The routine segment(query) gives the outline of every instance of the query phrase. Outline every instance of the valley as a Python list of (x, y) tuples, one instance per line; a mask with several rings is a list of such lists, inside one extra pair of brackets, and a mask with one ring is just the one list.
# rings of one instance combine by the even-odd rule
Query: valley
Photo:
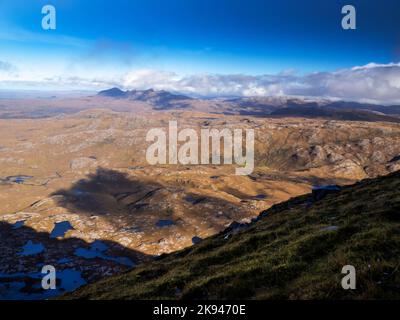
[[(0, 120), (0, 296), (7, 298), (16, 294), (26, 298), (46, 298), (48, 294), (37, 287), (37, 275), (42, 265), (54, 265), (61, 274), (69, 275), (59, 280), (64, 291), (70, 291), (80, 286), (126, 270), (163, 255), (187, 248), (224, 230), (234, 223), (249, 223), (262, 211), (291, 198), (311, 192), (315, 188), (331, 185), (350, 185), (362, 179), (382, 176), (400, 169), (400, 125), (396, 122), (334, 120), (330, 119), (289, 117), (280, 118), (233, 114), (216, 113), (211, 110), (200, 111), (195, 108), (175, 109), (154, 107), (153, 103), (165, 103), (152, 93), (152, 102), (98, 96), (94, 97), (56, 100), (46, 116), (35, 109), (39, 102), (33, 103), (29, 116), (21, 101), (16, 102), (11, 115)], [(177, 121), (179, 128), (191, 128), (198, 132), (203, 128), (253, 129), (255, 133), (255, 169), (249, 176), (235, 175), (235, 165), (150, 165), (146, 160), (146, 134), (150, 128), (168, 129), (169, 121)], [(52, 292), (55, 297), (64, 292)]]

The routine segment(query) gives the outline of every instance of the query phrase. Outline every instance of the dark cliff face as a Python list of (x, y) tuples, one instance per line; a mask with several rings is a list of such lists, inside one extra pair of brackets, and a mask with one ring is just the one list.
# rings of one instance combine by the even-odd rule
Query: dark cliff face
[[(228, 298), (251, 299), (400, 299), (400, 273), (398, 269), (400, 258), (400, 171), (387, 176), (362, 181), (353, 185), (335, 189), (318, 198), (312, 194), (301, 196), (274, 206), (263, 212), (251, 224), (232, 224), (228, 229), (189, 248), (169, 255), (161, 256), (157, 261), (139, 266), (127, 273), (82, 288), (63, 298), (118, 299), (145, 299), (154, 298), (183, 299), (224, 299)], [(341, 285), (341, 271), (344, 265), (352, 265), (356, 268), (357, 290), (344, 290)]]

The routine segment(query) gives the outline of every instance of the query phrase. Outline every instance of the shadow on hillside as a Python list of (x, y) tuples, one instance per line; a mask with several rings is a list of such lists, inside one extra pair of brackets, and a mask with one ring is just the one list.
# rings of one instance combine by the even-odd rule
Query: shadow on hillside
[[(18, 223), (14, 225), (6, 222), (0, 222), (0, 299), (42, 299), (61, 294), (66, 291), (74, 290), (81, 285), (95, 281), (107, 276), (120, 273), (129, 269), (144, 261), (151, 261), (153, 257), (125, 247), (116, 242), (105, 240), (98, 240), (89, 243), (79, 238), (52, 238), (48, 232), (39, 232), (31, 228)], [(53, 292), (41, 289), (41, 280), (43, 276), (41, 270), (44, 265), (51, 265), (55, 267), (57, 276), (57, 290)]]
[[(158, 192), (162, 191), (166, 187), (157, 182), (151, 181), (144, 181), (130, 177), (127, 173), (117, 171), (103, 168), (98, 168), (95, 172), (73, 184), (69, 189), (56, 190), (51, 196), (60, 195), (64, 197), (56, 197), (58, 205), (78, 214), (83, 214), (91, 216), (97, 215), (107, 219), (112, 224), (118, 227), (119, 219), (123, 219), (132, 215), (138, 215), (146, 211), (147, 220), (143, 215), (143, 222), (148, 225), (149, 220), (165, 219), (178, 220), (179, 223), (187, 223), (182, 221), (181, 216), (175, 216), (173, 211), (170, 215), (167, 209), (155, 211), (151, 210), (145, 211), (149, 205), (150, 199)], [(221, 207), (231, 207), (237, 205), (226, 200), (210, 197), (204, 197), (193, 194), (186, 194), (183, 201), (194, 209), (195, 213), (187, 213), (187, 218), (191, 220), (190, 226), (198, 226), (204, 223), (204, 218), (202, 205), (206, 203), (214, 202), (216, 208)], [(212, 223), (207, 225), (210, 228), (215, 228), (216, 233), (228, 221), (216, 221), (219, 219), (212, 219)], [(154, 232), (154, 229), (144, 230), (145, 233)], [(161, 228), (167, 231), (170, 229)], [(191, 197), (196, 200), (191, 201)], [(155, 230), (161, 230), (159, 227)], [(121, 228), (126, 226), (121, 225)]]
[(68, 189), (59, 189), (51, 195), (62, 195), (63, 197), (57, 200), (58, 204), (72, 212), (76, 212), (91, 215), (104, 215), (108, 214), (114, 216), (121, 214), (132, 213), (135, 209), (139, 209), (146, 205), (146, 200), (156, 192), (162, 188), (161, 184), (144, 182), (137, 179), (133, 179), (125, 173), (113, 170), (102, 168), (98, 168), (95, 173), (89, 174), (86, 179), (82, 179), (75, 183)]
[[(151, 200), (159, 192), (163, 192), (170, 187), (175, 190), (177, 185), (165, 186), (156, 181), (150, 180), (144, 180), (133, 177), (126, 173), (100, 167), (93, 173), (71, 185), (71, 188), (58, 190), (51, 195), (60, 195), (64, 197), (56, 197), (57, 205), (65, 208), (70, 212), (89, 216), (101, 216), (117, 228), (136, 228), (157, 241), (165, 237), (172, 237), (176, 230), (167, 228), (163, 223), (168, 223), (170, 227), (179, 225), (182, 230), (200, 226), (204, 229), (211, 230), (218, 232), (231, 222), (240, 218), (234, 211), (241, 203), (215, 197), (188, 193), (182, 194), (183, 202), (178, 206), (187, 206), (184, 217), (168, 209), (169, 203), (159, 203)], [(274, 173), (270, 174), (255, 173), (249, 176), (252, 181), (262, 180), (285, 181), (295, 183), (306, 183), (312, 185), (347, 184), (351, 181), (326, 179), (312, 176), (308, 177), (290, 176), (284, 173)], [(255, 196), (250, 196), (238, 190), (233, 186), (225, 186), (224, 191), (234, 196), (243, 202), (251, 200), (261, 200), (269, 198), (267, 190)], [(141, 219), (136, 220), (135, 225), (126, 225), (127, 218), (132, 223), (130, 218), (134, 215)], [(273, 187), (275, 191), (288, 192), (283, 188)], [(208, 208), (213, 207), (214, 213), (210, 213)]]

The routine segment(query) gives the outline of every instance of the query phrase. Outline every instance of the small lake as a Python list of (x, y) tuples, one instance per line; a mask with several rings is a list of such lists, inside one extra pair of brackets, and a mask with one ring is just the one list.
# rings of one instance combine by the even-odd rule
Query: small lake
[(45, 250), (45, 247), (40, 243), (34, 243), (30, 240), (22, 247), (23, 251), (18, 255), (24, 256), (28, 256), (35, 255), (41, 253)]
[(200, 243), (203, 239), (197, 236), (194, 236), (192, 239), (192, 243), (195, 244)]
[(165, 220), (158, 220), (156, 224), (156, 226), (161, 228), (164, 227), (168, 227), (174, 225), (174, 222), (171, 220), (167, 220), (167, 219)]
[(259, 194), (254, 197), (254, 198), (258, 200), (262, 200), (267, 198), (267, 195), (263, 194)]
[(312, 185), (312, 190), (321, 190), (334, 191), (338, 191), (342, 189), (339, 186), (335, 185), (314, 185), (313, 187)]
[(71, 225), (69, 221), (64, 221), (56, 223), (50, 235), (50, 238), (53, 238), (64, 237), (66, 232), (74, 229), (72, 225)]
[[(58, 296), (66, 292), (72, 291), (87, 283), (82, 277), (81, 272), (73, 269), (56, 270), (57, 288), (53, 290), (42, 290), (41, 283), (42, 279), (45, 275), (40, 272), (20, 273), (8, 274), (4, 273), (0, 273), (0, 300), (40, 300), (47, 299)], [(27, 283), (34, 283), (32, 287), (35, 292), (30, 292), (26, 291)], [(27, 278), (30, 279), (28, 282)]]
[(12, 227), (14, 229), (18, 229), (23, 227), (25, 223), (25, 220), (22, 220), (15, 222)]
[(136, 266), (134, 265), (136, 264), (127, 257), (119, 257), (109, 256), (104, 253), (108, 248), (108, 246), (104, 243), (102, 241), (96, 240), (91, 244), (89, 249), (80, 247), (76, 249), (74, 254), (79, 257), (87, 259), (91, 259), (98, 258), (105, 260), (111, 261), (130, 267)]
[(26, 182), (28, 180), (33, 178), (32, 176), (24, 175), (18, 175), (16, 176), (10, 176), (6, 177), (5, 181), (11, 183), (22, 184)]

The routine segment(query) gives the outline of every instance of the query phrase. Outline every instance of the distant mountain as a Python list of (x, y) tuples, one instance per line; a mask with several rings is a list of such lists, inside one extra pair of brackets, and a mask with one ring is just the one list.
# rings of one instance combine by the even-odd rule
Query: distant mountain
[(330, 107), (337, 109), (348, 109), (367, 110), (381, 113), (389, 115), (400, 115), (400, 105), (394, 105), (388, 106), (373, 104), (359, 103), (357, 102), (339, 101), (328, 102), (327, 106)]
[(356, 121), (377, 121), (400, 122), (400, 106), (388, 106), (341, 101), (334, 101), (327, 99), (300, 98), (284, 97), (248, 97), (224, 100), (224, 103), (220, 103), (222, 112), (228, 114), (233, 114), (248, 115), (266, 117), (293, 117), (316, 118)]
[(127, 95), (127, 93), (126, 92), (121, 90), (118, 88), (115, 87), (113, 88), (101, 91), (97, 94), (98, 96), (109, 97), (126, 97)]
[(222, 114), (231, 114), (259, 116), (321, 118), (339, 120), (362, 121), (377, 121), (400, 122), (400, 106), (388, 106), (342, 101), (333, 101), (328, 99), (281, 96), (275, 97), (246, 97), (227, 99), (195, 99), (184, 95), (171, 93), (163, 90), (159, 91), (151, 89), (145, 90), (132, 90), (124, 91), (118, 88), (112, 88), (98, 93), (98, 96), (108, 97), (120, 99), (126, 99), (145, 102), (151, 105), (156, 110), (181, 109), (201, 111)]
[[(254, 115), (263, 116), (272, 114), (278, 110), (286, 109), (280, 113), (289, 112), (295, 112), (291, 109), (300, 109), (302, 113), (309, 113), (312, 115), (311, 109), (313, 108), (317, 109), (316, 113), (323, 114), (324, 112), (320, 109), (330, 109), (330, 112), (325, 113), (327, 115), (334, 110), (346, 110), (347, 114), (351, 109), (354, 113), (356, 109), (389, 115), (400, 115), (400, 105), (387, 106), (354, 102), (342, 101), (333, 101), (328, 99), (310, 98), (296, 98), (282, 96), (284, 97), (248, 97), (225, 100), (225, 102), (229, 104), (239, 113), (245, 115)], [(288, 108), (292, 108), (289, 110), (285, 110)]]
[[(67, 299), (190, 299), (194, 300), (221, 299), (371, 299), (400, 299), (400, 275), (399, 269), (400, 253), (400, 171), (387, 176), (368, 180), (344, 187), (315, 188), (311, 194), (300, 196), (274, 206), (263, 212), (249, 224), (233, 223), (226, 230), (191, 247), (178, 252), (162, 256), (156, 261), (140, 265), (128, 272), (84, 287), (62, 298)], [(357, 290), (342, 290), (341, 281), (344, 276), (341, 272), (344, 265), (353, 265), (357, 271)]]
[(374, 112), (370, 110), (360, 109), (359, 110), (353, 109), (342, 109), (329, 107), (309, 106), (301, 106), (299, 107), (288, 107), (280, 109), (274, 111), (269, 115), (280, 117), (293, 117), (316, 118), (320, 118), (336, 120), (358, 121), (362, 121), (373, 122), (378, 121), (395, 122), (400, 123), (400, 117), (396, 117), (378, 113)]
[(188, 101), (192, 100), (192, 98), (183, 95), (175, 94), (163, 90), (157, 91), (152, 89), (144, 90), (132, 90), (124, 91), (118, 88), (113, 88), (106, 90), (98, 92), (98, 96), (114, 98), (123, 98), (131, 100), (140, 101), (148, 103), (152, 105), (156, 110), (171, 109), (179, 109), (188, 107)]

